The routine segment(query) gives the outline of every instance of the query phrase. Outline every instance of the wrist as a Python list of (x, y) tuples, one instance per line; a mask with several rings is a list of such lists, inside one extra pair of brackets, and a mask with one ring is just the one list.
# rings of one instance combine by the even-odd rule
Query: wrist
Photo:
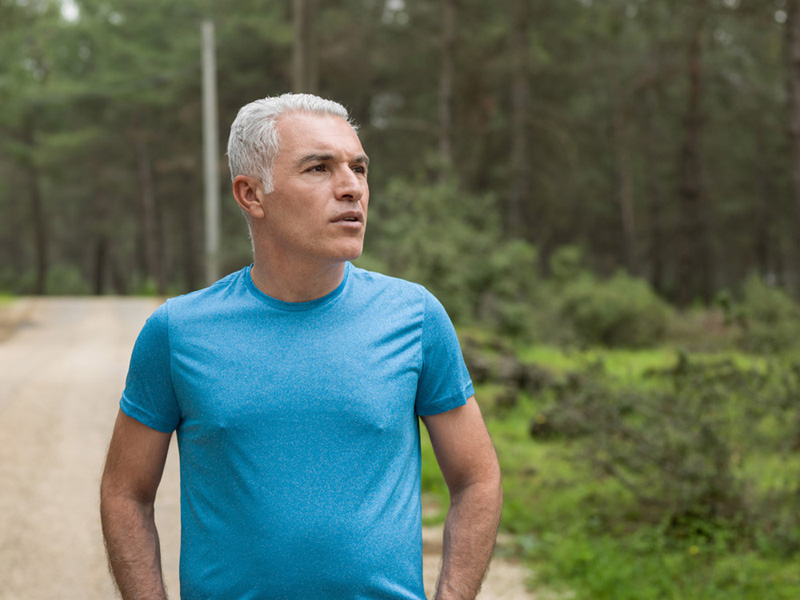
[(475, 600), (477, 593), (471, 590), (447, 581), (442, 581), (440, 580), (435, 597), (435, 600)]

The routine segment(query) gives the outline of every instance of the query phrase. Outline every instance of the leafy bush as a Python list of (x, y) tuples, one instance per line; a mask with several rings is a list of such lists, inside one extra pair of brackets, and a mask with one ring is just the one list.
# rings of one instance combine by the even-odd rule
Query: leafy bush
[(589, 344), (601, 344), (606, 346), (645, 347), (654, 345), (662, 340), (668, 324), (670, 313), (670, 307), (659, 298), (646, 281), (631, 277), (621, 271), (608, 280), (600, 281), (585, 273), (564, 285), (562, 290), (561, 315), (571, 326), (580, 339)]
[(528, 334), (535, 328), (536, 314), (533, 308), (540, 282), (537, 270), (537, 254), (535, 248), (523, 241), (504, 239), (501, 234), (498, 203), (492, 195), (471, 194), (460, 189), (455, 181), (411, 181), (397, 178), (388, 184), (380, 199), (375, 202), (375, 213), (367, 240), (366, 263), (384, 266), (387, 273), (423, 284), (439, 298), (455, 321), (465, 323), (479, 320), (502, 333), (514, 335)]
[(743, 301), (739, 305), (734, 304), (729, 310), (730, 317), (738, 322), (742, 328), (741, 345), (745, 350), (760, 353), (772, 353), (800, 347), (800, 306), (785, 292), (779, 288), (767, 286), (757, 277), (750, 277), (744, 287)]
[[(536, 439), (580, 439), (579, 454), (601, 474), (614, 478), (627, 489), (636, 502), (643, 522), (666, 524), (675, 536), (715, 535), (714, 531), (734, 531), (736, 536), (753, 541), (759, 535), (766, 545), (788, 555), (800, 550), (800, 521), (796, 516), (800, 503), (800, 487), (792, 477), (765, 493), (758, 493), (757, 472), (748, 471), (747, 464), (757, 464), (759, 454), (793, 452), (800, 433), (800, 411), (795, 400), (800, 394), (800, 366), (775, 364), (766, 370), (739, 367), (732, 360), (698, 361), (681, 354), (674, 368), (650, 371), (648, 377), (653, 383), (648, 390), (619, 386), (606, 377), (600, 365), (554, 389), (556, 401), (530, 422), (530, 432)], [(779, 425), (770, 424), (776, 418)]]
[(586, 272), (583, 253), (579, 246), (569, 245), (560, 247), (553, 252), (549, 259), (548, 264), (551, 279), (558, 284), (565, 284), (577, 279)]
[(572, 437), (583, 437), (584, 455), (600, 473), (614, 477), (630, 491), (645, 514), (650, 514), (653, 521), (667, 520), (682, 527), (686, 520), (702, 519), (733, 518), (742, 507), (742, 490), (731, 469), (731, 444), (724, 426), (717, 421), (718, 408), (697, 397), (679, 399), (671, 395), (612, 390), (592, 379), (575, 391), (566, 393), (562, 400), (531, 425), (532, 434), (555, 432)]
[(79, 268), (73, 265), (65, 264), (55, 264), (49, 270), (47, 276), (47, 290), (49, 294), (60, 295), (86, 295), (92, 293), (89, 285)]
[[(514, 536), (517, 553), (532, 564), (537, 590), (550, 589), (579, 600), (631, 600), (727, 598), (733, 600), (787, 599), (800, 597), (800, 578), (796, 567), (800, 549), (800, 366), (788, 357), (767, 359), (734, 353), (719, 355), (678, 353), (667, 349), (653, 351), (524, 349), (493, 333), (471, 328), (459, 332), (487, 422), (499, 454), (505, 495), (502, 528)], [(508, 392), (516, 391), (516, 401), (507, 402)]]
[(659, 600), (663, 599), (698, 600), (721, 599), (734, 600), (788, 600), (797, 598), (800, 593), (800, 580), (797, 576), (796, 565), (789, 561), (770, 561), (748, 552), (731, 553), (725, 545), (699, 536), (675, 542), (665, 537), (657, 528), (644, 528), (622, 538), (615, 538), (606, 534), (595, 536), (573, 528), (567, 535), (550, 534), (540, 549), (534, 549), (542, 562), (540, 570), (546, 581), (566, 579), (571, 592), (563, 596), (581, 600)]

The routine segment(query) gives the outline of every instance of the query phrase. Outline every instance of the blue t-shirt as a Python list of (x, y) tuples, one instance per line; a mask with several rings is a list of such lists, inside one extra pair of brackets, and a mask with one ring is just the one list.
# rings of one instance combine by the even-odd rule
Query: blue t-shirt
[(149, 318), (135, 345), (121, 407), (126, 414), (161, 432), (177, 431), (180, 455), (182, 535), (180, 572), (182, 599), (365, 599), (424, 599), (422, 572), (419, 427), (417, 416), (441, 413), (464, 404), (474, 391), (452, 326), (441, 304), (420, 285), (358, 269), (347, 263), (343, 283), (327, 296), (309, 302), (287, 303), (267, 296), (253, 284), (248, 267), (230, 275), (204, 290), (169, 300)]

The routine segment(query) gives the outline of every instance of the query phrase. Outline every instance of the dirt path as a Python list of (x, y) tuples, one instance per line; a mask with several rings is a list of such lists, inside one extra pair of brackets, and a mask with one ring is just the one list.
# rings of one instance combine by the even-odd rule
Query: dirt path
[[(114, 598), (113, 588), (107, 572), (98, 516), (98, 485), (103, 459), (123, 384), (130, 352), (138, 330), (158, 303), (148, 299), (96, 298), (49, 298), (19, 301), (12, 309), (18, 326), (12, 334), (0, 318), (0, 600), (97, 600)], [(177, 451), (172, 448), (156, 504), (166, 582), (176, 598), (178, 589), (179, 507)], [(525, 570), (514, 564), (495, 560), (480, 600), (524, 600), (532, 597), (524, 591)], [(438, 561), (437, 531), (426, 531), (426, 589), (433, 584)]]

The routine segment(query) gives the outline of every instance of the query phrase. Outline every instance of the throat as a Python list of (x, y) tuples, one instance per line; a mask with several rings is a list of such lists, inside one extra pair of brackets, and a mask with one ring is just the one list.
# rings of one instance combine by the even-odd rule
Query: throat
[(292, 265), (285, 264), (275, 265), (256, 259), (250, 273), (253, 282), (258, 289), (270, 297), (285, 302), (298, 303), (316, 300), (325, 296), (334, 291), (342, 282), (344, 278), (346, 263), (342, 262), (332, 265), (314, 268), (307, 266), (303, 268), (296, 264)]

